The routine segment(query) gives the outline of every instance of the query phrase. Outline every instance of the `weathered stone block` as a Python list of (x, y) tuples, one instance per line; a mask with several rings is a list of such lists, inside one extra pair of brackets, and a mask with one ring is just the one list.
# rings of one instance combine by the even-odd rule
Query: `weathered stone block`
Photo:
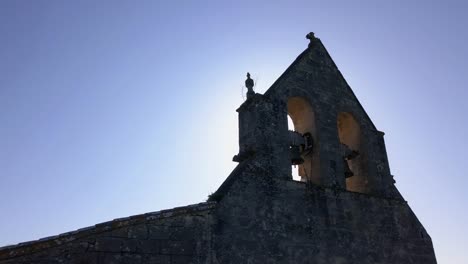
[(131, 226), (128, 230), (128, 237), (131, 238), (145, 239), (148, 238), (148, 229), (146, 225), (137, 225), (135, 226)]
[(133, 239), (126, 239), (122, 241), (121, 246), (121, 251), (123, 252), (130, 253), (134, 252), (133, 253), (138, 251), (140, 243), (139, 243), (141, 240), (137, 238)]
[(143, 263), (148, 264), (171, 264), (171, 256), (169, 255), (159, 255), (155, 254), (153, 255), (145, 255), (143, 259)]
[(95, 242), (94, 249), (95, 251), (114, 252), (121, 252), (121, 246), (123, 241), (124, 240), (119, 238), (105, 237), (101, 237), (96, 239), (96, 244)]
[(170, 227), (166, 226), (162, 226), (150, 225), (149, 227), (148, 238), (151, 239), (170, 239), (171, 235), (171, 231)]

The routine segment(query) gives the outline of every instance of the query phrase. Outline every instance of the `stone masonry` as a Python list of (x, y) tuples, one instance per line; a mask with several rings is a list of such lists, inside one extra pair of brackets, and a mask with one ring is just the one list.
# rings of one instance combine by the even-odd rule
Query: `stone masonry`
[[(239, 164), (216, 191), (203, 203), (119, 219), (52, 237), (0, 248), (0, 264), (27, 263), (202, 263), (210, 264), (227, 263), (277, 263), (436, 264), (436, 259), (430, 237), (397, 189), (390, 171), (382, 132), (378, 131), (346, 82), (320, 40), (311, 33), (306, 36), (310, 42), (308, 47), (263, 95), (255, 93), (250, 86), (248, 99), (239, 107), (239, 153), (233, 157)], [(299, 171), (300, 181), (293, 180), (291, 172), (293, 163)], [(288, 128), (288, 115), (292, 120), (295, 128)], [(291, 141), (292, 134), (300, 139)]]

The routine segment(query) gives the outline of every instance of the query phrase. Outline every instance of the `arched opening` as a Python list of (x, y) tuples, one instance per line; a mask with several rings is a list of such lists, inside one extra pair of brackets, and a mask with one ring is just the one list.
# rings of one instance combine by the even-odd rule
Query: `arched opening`
[(350, 191), (365, 193), (367, 189), (367, 177), (366, 172), (364, 169), (364, 157), (362, 149), (362, 139), (360, 126), (353, 116), (349, 113), (343, 112), (339, 113), (337, 122), (339, 139), (340, 141), (340, 155), (343, 162), (344, 174), (346, 181), (346, 189)]
[[(298, 181), (302, 181), (302, 177), (299, 174), (299, 164), (298, 166), (294, 165), (292, 165), (292, 176), (293, 180)], [(294, 123), (293, 122), (289, 114), (288, 115), (287, 117), (288, 121), (288, 130), (291, 131), (295, 131)]]
[(310, 104), (304, 99), (300, 97), (290, 97), (287, 104), (288, 110), (288, 130), (297, 132), (295, 136), (299, 135), (305, 138), (304, 140), (312, 144), (311, 148), (304, 149), (304, 145), (301, 148), (300, 156), (303, 160), (302, 164), (297, 165), (292, 168), (293, 179), (303, 181), (307, 181), (319, 184), (319, 165), (317, 135), (314, 112)]

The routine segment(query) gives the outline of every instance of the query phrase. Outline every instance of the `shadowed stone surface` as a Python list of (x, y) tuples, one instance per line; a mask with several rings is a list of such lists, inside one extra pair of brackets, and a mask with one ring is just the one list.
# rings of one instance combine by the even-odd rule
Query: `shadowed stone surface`
[[(254, 93), (252, 87), (247, 100), (239, 107), (239, 152), (234, 158), (239, 164), (215, 193), (205, 203), (119, 219), (54, 237), (0, 248), (0, 263), (212, 263), (360, 263), (431, 264), (436, 262), (431, 239), (395, 186), (388, 163), (382, 131), (378, 131), (344, 79), (321, 42), (311, 33), (307, 37), (310, 41), (309, 46), (280, 77), (264, 95)], [(297, 133), (312, 135), (314, 149), (302, 154), (303, 164), (299, 165), (301, 181), (291, 180), (291, 146), (287, 121), (288, 114), (292, 117)], [(343, 143), (360, 154), (351, 160), (343, 158)], [(351, 168), (354, 176), (346, 178), (344, 173)]]

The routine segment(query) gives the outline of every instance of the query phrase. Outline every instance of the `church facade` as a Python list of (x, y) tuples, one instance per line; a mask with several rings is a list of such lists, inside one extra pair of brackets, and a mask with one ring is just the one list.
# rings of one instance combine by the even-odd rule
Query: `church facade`
[[(264, 94), (256, 94), (249, 74), (246, 81), (247, 99), (237, 110), (239, 114), (239, 153), (232, 159), (239, 163), (215, 193), (204, 203), (118, 219), (56, 236), (0, 248), (0, 264), (23, 263), (224, 263), (288, 263), (431, 264), (436, 262), (431, 238), (395, 186), (388, 163), (383, 134), (376, 128), (336, 66), (320, 40), (310, 33), (306, 36), (310, 41), (308, 47)], [(298, 170), (299, 180), (292, 179), (292, 167)], [(294, 126), (288, 128), (288, 115)]]

